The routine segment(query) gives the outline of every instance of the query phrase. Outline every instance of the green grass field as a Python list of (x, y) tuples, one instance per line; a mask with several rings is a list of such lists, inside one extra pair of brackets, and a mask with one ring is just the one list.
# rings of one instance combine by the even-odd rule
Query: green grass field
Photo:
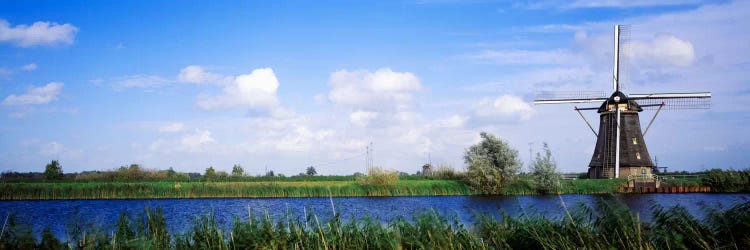
[(80, 182), (36, 183), (0, 183), (0, 199), (5, 200), (44, 199), (129, 199), (152, 198), (231, 198), (290, 197), (317, 197), (374, 196), (415, 196), (438, 195), (470, 195), (474, 192), (458, 180), (403, 180), (392, 186), (367, 186), (361, 185), (354, 181), (312, 181), (260, 182), (133, 182), (129, 183), (115, 182)]
[[(227, 181), (215, 182), (60, 182), (0, 183), (0, 200), (36, 200), (59, 199), (137, 199), (160, 198), (256, 198), (317, 197), (340, 197), (363, 196), (367, 197), (388, 196), (479, 195), (459, 180), (423, 180), (401, 180), (390, 186), (366, 186), (352, 180), (286, 181), (275, 181), (231, 182)], [(584, 179), (580, 180), (561, 180), (561, 194), (590, 194), (613, 193), (625, 181), (620, 179)], [(503, 195), (513, 195), (536, 194), (528, 179), (521, 179), (503, 189)]]

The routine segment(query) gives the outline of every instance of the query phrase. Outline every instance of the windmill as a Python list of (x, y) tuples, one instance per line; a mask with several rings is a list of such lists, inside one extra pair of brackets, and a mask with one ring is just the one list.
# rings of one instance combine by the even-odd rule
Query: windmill
[[(626, 54), (620, 44), (621, 33), (629, 33), (627, 26), (615, 25), (614, 30), (614, 63), (612, 93), (608, 96), (604, 93), (578, 92), (543, 92), (537, 93), (534, 104), (543, 104), (601, 103), (600, 107), (582, 108), (574, 107), (597, 138), (595, 149), (589, 165), (588, 173), (590, 178), (621, 178), (635, 176), (652, 176), (654, 166), (647, 149), (644, 137), (656, 117), (663, 108), (670, 109), (705, 109), (710, 108), (711, 92), (633, 94), (627, 95), (621, 91), (620, 76), (620, 56)], [(581, 112), (587, 110), (596, 110), (600, 115), (599, 121), (600, 125), (597, 133)], [(657, 109), (645, 130), (641, 129), (639, 114), (645, 109)]]

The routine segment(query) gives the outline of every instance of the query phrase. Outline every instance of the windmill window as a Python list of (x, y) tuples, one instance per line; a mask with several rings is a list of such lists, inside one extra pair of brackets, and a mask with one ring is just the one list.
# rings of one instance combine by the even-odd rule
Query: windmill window
[(638, 152), (636, 152), (636, 158), (640, 160), (641, 158), (640, 153)]
[(638, 143), (637, 138), (633, 137), (632, 140), (634, 145), (637, 145)]

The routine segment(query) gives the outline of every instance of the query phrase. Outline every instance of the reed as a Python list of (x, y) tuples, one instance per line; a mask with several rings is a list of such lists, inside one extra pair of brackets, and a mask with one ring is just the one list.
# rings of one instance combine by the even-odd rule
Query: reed
[(391, 185), (384, 186), (378, 185), (361, 185), (354, 181), (264, 182), (135, 182), (131, 183), (115, 182), (79, 182), (57, 183), (0, 183), (0, 200), (34, 200), (57, 199), (133, 199), (156, 198), (229, 198), (288, 197), (326, 197), (330, 195), (335, 197), (358, 196), (413, 196), (436, 195), (469, 195), (474, 193), (460, 181), (452, 180), (403, 180)]

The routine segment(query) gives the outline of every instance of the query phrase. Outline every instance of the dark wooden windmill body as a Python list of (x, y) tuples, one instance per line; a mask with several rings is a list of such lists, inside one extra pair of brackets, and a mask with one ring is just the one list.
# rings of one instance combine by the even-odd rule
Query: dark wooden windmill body
[[(597, 138), (595, 149), (588, 167), (589, 178), (655, 178), (654, 173), (656, 169), (646, 145), (644, 137), (659, 112), (665, 107), (669, 109), (702, 109), (710, 107), (711, 92), (687, 93), (667, 93), (635, 94), (627, 95), (620, 90), (619, 71), (620, 56), (623, 52), (620, 47), (620, 34), (623, 29), (619, 24), (615, 28), (613, 86), (613, 93), (607, 97), (599, 93), (593, 94), (582, 92), (543, 92), (537, 95), (535, 104), (601, 103), (600, 107), (582, 108), (574, 107), (576, 109)], [(595, 131), (582, 114), (581, 110), (596, 110), (599, 114), (599, 131)], [(642, 130), (639, 115), (644, 109), (657, 109), (655, 113), (645, 130)]]

